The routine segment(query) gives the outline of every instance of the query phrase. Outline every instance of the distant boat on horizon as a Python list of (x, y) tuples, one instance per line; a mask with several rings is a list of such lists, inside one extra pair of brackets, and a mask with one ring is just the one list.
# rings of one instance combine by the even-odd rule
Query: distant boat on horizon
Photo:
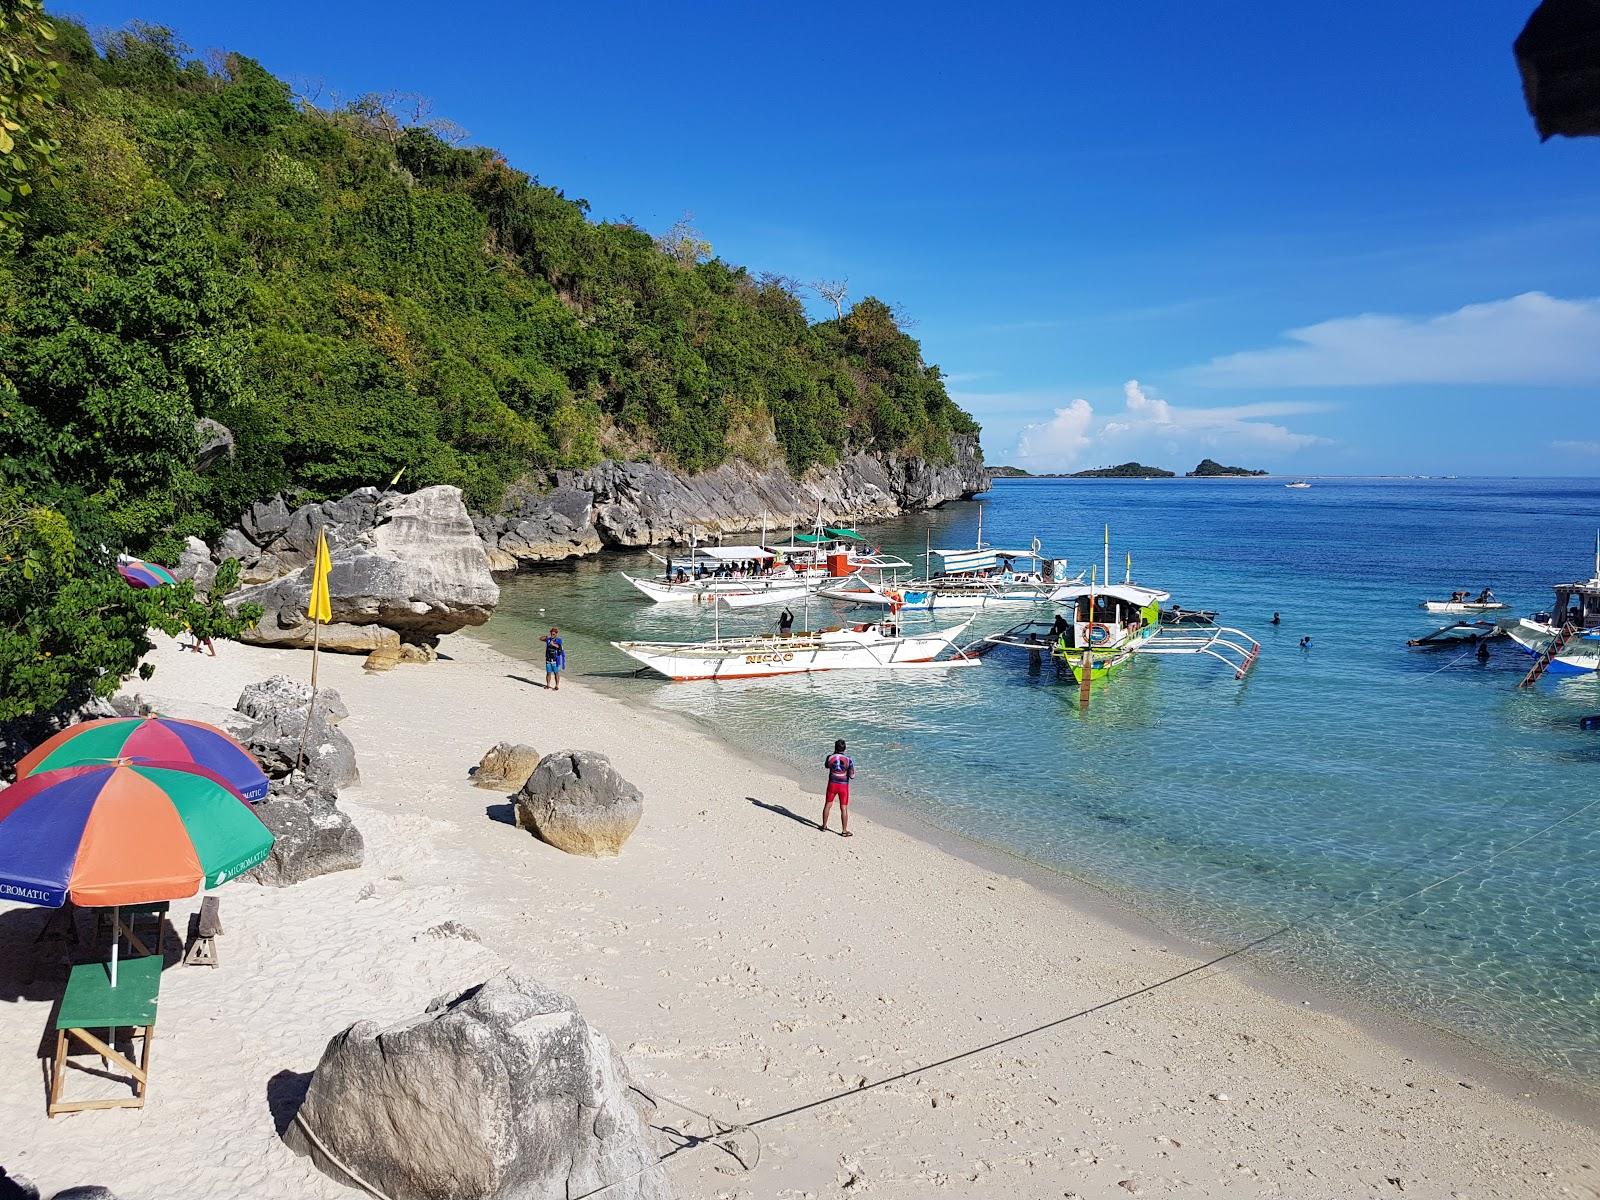
[(1312, 485), (1308, 482), (1303, 480), (1298, 480), (1284, 485), (1288, 489), (1302, 490), (1311, 488)]

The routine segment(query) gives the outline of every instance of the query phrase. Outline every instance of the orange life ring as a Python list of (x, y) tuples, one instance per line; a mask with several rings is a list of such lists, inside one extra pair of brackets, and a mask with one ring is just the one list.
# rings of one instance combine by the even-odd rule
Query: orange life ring
[(1111, 640), (1112, 632), (1108, 625), (1101, 623), (1091, 623), (1088, 627), (1086, 633), (1087, 641), (1091, 647), (1103, 645)]

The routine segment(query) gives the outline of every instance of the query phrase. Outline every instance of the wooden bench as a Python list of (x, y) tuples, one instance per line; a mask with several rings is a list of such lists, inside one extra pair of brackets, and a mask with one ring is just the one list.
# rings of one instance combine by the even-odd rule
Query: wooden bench
[(220, 915), (220, 902), (217, 896), (208, 896), (203, 899), (199, 913), (191, 914), (189, 926), (188, 945), (184, 959), (185, 965), (203, 965), (215, 967), (219, 965), (215, 940), (223, 931)]
[[(63, 1112), (143, 1106), (148, 1087), (150, 1057), (163, 961), (159, 954), (124, 960), (119, 965), (117, 987), (111, 988), (108, 964), (99, 962), (73, 967), (55, 1022), (57, 1037), (50, 1082), (47, 1112), (49, 1118)], [(128, 1074), (133, 1090), (133, 1096), (107, 1099), (63, 1100), (61, 1096), (71, 1041), (75, 1039)], [(114, 1049), (117, 1029), (129, 1027), (131, 1039), (142, 1040), (138, 1064)], [(106, 1030), (108, 1039), (102, 1040), (94, 1031)]]
[[(126, 937), (131, 951), (140, 955), (159, 954), (163, 924), (170, 907), (169, 901), (126, 905), (108, 910), (103, 908), (97, 909), (96, 928), (96, 941), (105, 938), (105, 922), (110, 919), (115, 937)], [(151, 925), (142, 938), (138, 932), (141, 922)], [(149, 938), (148, 944), (143, 938)]]

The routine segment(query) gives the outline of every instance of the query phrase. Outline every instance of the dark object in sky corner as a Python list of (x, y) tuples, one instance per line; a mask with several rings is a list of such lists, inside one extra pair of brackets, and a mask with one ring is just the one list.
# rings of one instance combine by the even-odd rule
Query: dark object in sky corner
[(1526, 104), (1542, 142), (1558, 134), (1569, 137), (1600, 135), (1600, 0), (1541, 0), (1514, 44), (1514, 53), (1521, 76)]

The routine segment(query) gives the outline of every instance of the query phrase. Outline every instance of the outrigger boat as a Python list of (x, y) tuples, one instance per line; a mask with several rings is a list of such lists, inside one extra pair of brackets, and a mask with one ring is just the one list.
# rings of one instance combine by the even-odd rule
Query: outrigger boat
[[(979, 659), (956, 648), (955, 642), (971, 620), (953, 627), (924, 634), (905, 634), (892, 622), (875, 622), (782, 636), (763, 634), (685, 643), (622, 641), (611, 644), (656, 673), (674, 681), (729, 680), (837, 670), (930, 669), (978, 665)], [(945, 650), (956, 651), (953, 657), (938, 659)]]
[(1535, 662), (1519, 686), (1529, 686), (1545, 674), (1568, 676), (1592, 674), (1600, 670), (1600, 533), (1596, 535), (1595, 575), (1588, 581), (1554, 585), (1555, 602), (1550, 612), (1508, 622), (1504, 626), (1511, 639), (1535, 657)]
[(1303, 480), (1299, 480), (1284, 484), (1285, 488), (1292, 490), (1304, 490), (1309, 489), (1313, 486), (1308, 482)]
[[(1048, 653), (1069, 665), (1076, 681), (1084, 685), (1105, 679), (1139, 655), (1205, 655), (1223, 663), (1241, 680), (1260, 656), (1260, 644), (1240, 630), (1214, 625), (1192, 629), (1161, 624), (1161, 604), (1171, 598), (1168, 592), (1131, 583), (1131, 554), (1123, 584), (1097, 584), (1092, 571), (1090, 584), (1060, 589), (1053, 599), (1071, 607), (1057, 615), (1053, 623), (1030, 620), (979, 640), (971, 649), (980, 654), (1001, 646), (1025, 649), (1034, 654)], [(1107, 556), (1109, 560), (1109, 532), (1107, 528)]]
[(624, 579), (654, 602), (695, 601), (722, 598), (735, 607), (795, 602), (826, 584), (862, 571), (909, 570), (912, 564), (867, 545), (864, 537), (855, 530), (822, 526), (820, 516), (812, 534), (791, 535), (788, 542), (767, 546), (764, 529), (761, 543), (751, 545), (692, 546), (686, 558), (651, 553), (665, 567), (661, 579), (647, 579), (622, 573)]
[(1468, 591), (1456, 591), (1448, 601), (1426, 600), (1420, 603), (1420, 607), (1431, 613), (1448, 614), (1469, 614), (1507, 610), (1510, 606), (1498, 600), (1490, 589), (1485, 588), (1473, 599)]
[(1506, 632), (1499, 623), (1485, 620), (1459, 621), (1439, 628), (1418, 638), (1409, 639), (1406, 644), (1411, 647), (1432, 647), (1485, 641), (1504, 636)]
[(977, 535), (974, 547), (927, 549), (928, 576), (920, 579), (870, 581), (858, 575), (818, 591), (820, 596), (853, 604), (891, 608), (923, 609), (986, 608), (996, 605), (1032, 604), (1051, 599), (1062, 586), (1082, 582), (1083, 574), (1068, 579), (1066, 561), (1047, 558), (1037, 537), (1027, 549), (1007, 549), (983, 543), (983, 512), (980, 504)]

